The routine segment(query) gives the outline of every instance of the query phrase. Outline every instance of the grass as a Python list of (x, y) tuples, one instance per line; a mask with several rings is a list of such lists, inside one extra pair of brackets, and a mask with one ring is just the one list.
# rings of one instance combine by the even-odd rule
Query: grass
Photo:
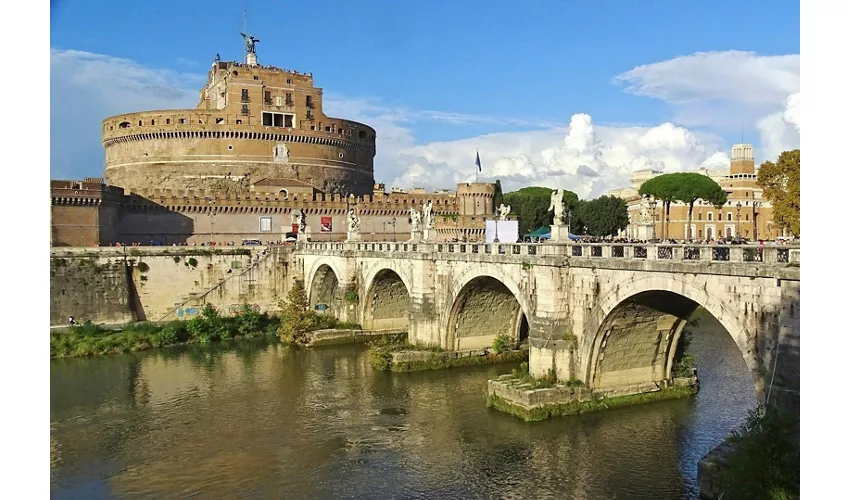
[(208, 305), (200, 316), (186, 321), (174, 321), (164, 324), (145, 322), (127, 324), (119, 330), (113, 330), (89, 323), (73, 327), (68, 331), (59, 331), (51, 332), (50, 341), (50, 358), (71, 357), (110, 354), (136, 351), (182, 344), (207, 343), (230, 339), (255, 338), (277, 339), (276, 331), (280, 321), (277, 317), (254, 311), (246, 306), (241, 312), (233, 316), (222, 316), (213, 308)]

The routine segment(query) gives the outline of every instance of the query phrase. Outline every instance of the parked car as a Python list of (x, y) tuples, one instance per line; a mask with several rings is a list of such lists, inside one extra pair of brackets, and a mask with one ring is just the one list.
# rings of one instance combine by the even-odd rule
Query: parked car
[(259, 240), (255, 239), (243, 239), (242, 241), (242, 245), (245, 246), (261, 246), (262, 244), (263, 243)]

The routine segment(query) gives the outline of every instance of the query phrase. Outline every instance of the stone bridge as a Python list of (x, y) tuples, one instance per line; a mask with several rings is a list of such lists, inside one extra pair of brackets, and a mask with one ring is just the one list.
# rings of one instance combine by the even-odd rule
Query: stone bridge
[(669, 383), (676, 345), (689, 317), (701, 305), (728, 330), (752, 374), (755, 392), (760, 399), (799, 412), (800, 247), (603, 244), (505, 244), (347, 243), (299, 243), (295, 252), (296, 275), (302, 276), (311, 302), (342, 319), (359, 322), (366, 328), (407, 328), (410, 340), (454, 350), (490, 346), (497, 335), (506, 334), (517, 340), (529, 339), (531, 373), (539, 377), (553, 372), (559, 380), (579, 379), (592, 389), (627, 388), (646, 383)]

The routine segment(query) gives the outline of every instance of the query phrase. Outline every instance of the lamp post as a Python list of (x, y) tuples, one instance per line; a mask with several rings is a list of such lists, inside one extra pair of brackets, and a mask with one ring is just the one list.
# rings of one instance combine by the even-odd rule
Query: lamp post
[(657, 204), (657, 200), (655, 198), (651, 198), (649, 202), (651, 214), (652, 222), (652, 234), (651, 239), (654, 240), (656, 239), (656, 212), (655, 212)]
[(757, 219), (758, 213), (757, 209), (759, 202), (757, 201), (753, 201), (753, 237), (754, 241), (758, 241), (758, 228)]
[[(495, 236), (493, 242), (495, 243), (499, 243), (498, 231), (499, 223), (499, 216), (494, 217), (495, 229)], [(485, 226), (486, 224), (486, 218), (485, 220)]]
[(740, 214), (742, 206), (741, 202), (739, 200), (736, 205), (737, 211), (736, 233), (736, 236), (740, 238)]

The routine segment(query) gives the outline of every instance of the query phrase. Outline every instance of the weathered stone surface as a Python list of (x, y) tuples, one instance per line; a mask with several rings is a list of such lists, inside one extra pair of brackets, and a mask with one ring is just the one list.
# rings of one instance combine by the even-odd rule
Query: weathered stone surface
[(407, 332), (403, 329), (375, 330), (343, 329), (330, 329), (310, 332), (306, 334), (307, 340), (306, 347), (314, 347), (332, 345), (363, 343), (385, 338), (395, 339), (402, 341), (406, 339)]

